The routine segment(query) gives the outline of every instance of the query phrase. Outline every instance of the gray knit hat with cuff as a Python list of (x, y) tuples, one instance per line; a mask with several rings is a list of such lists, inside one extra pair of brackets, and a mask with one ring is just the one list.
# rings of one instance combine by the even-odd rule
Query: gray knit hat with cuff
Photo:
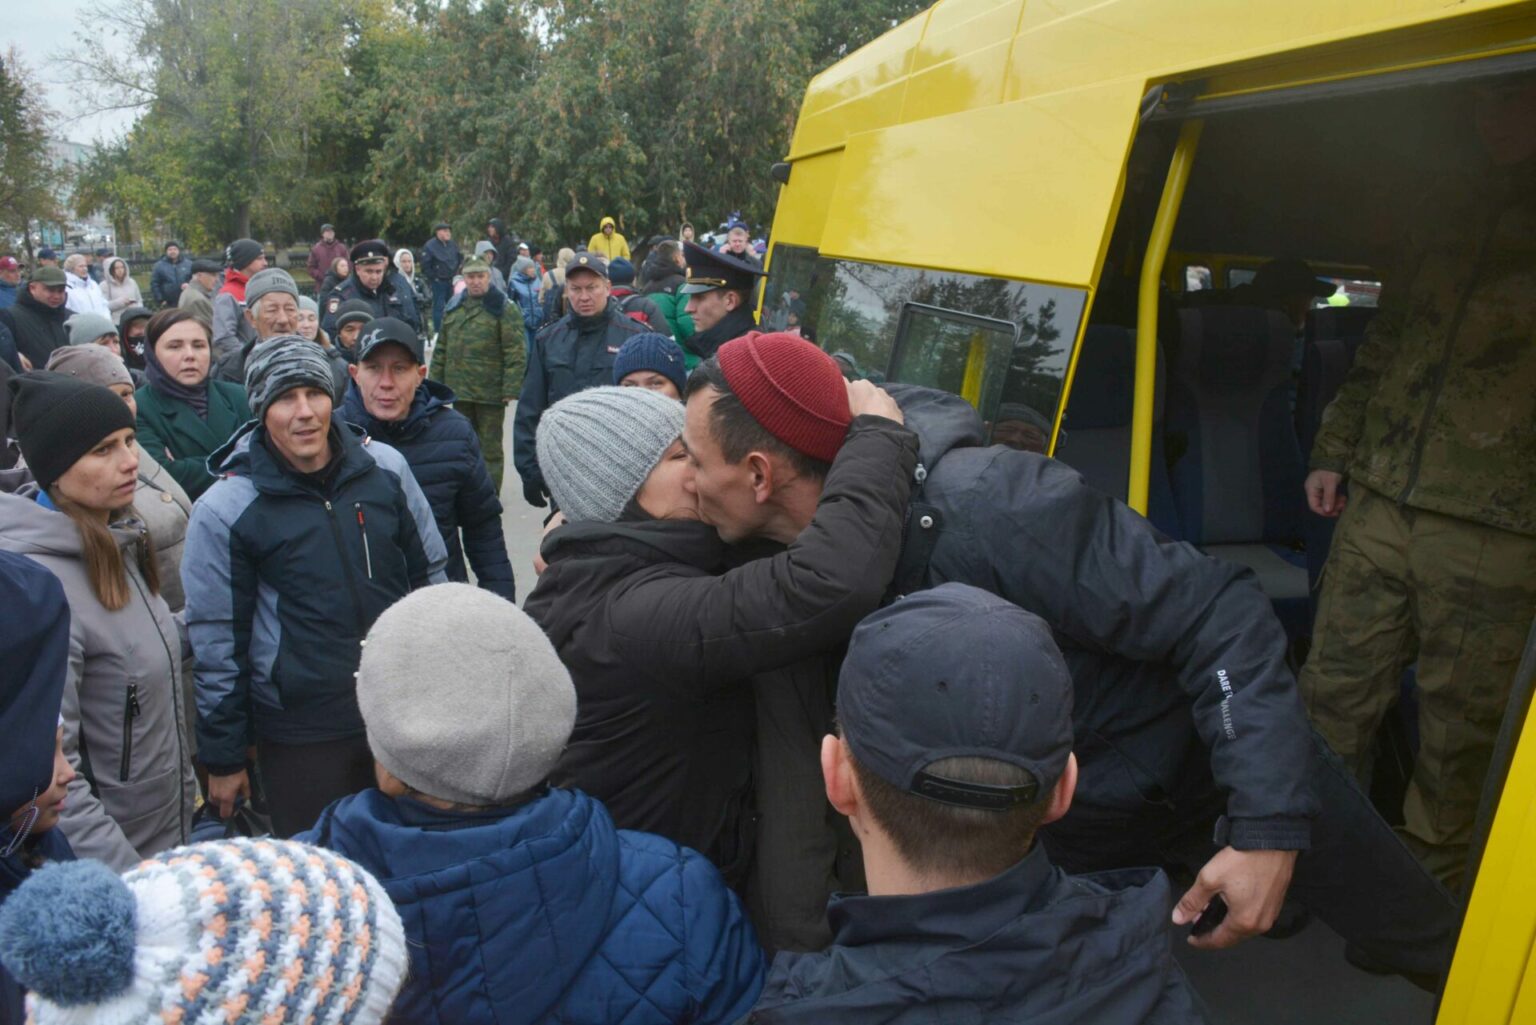
[(91, 345), (104, 335), (119, 335), (118, 327), (106, 316), (93, 313), (77, 313), (67, 319), (67, 325), (70, 346)]
[(262, 296), (275, 292), (289, 294), (297, 302), (301, 297), (294, 279), (287, 271), (277, 268), (265, 268), (251, 277), (246, 286), (245, 301), (247, 309), (253, 307)]
[[(364, 642), (357, 679), (357, 696), (371, 750), (378, 763), (413, 790), (438, 799), (478, 806), (502, 805), (540, 785), (553, 769), (574, 728), (577, 700), (571, 677), (542, 630), (514, 604), (481, 588), (461, 583), (446, 583), (417, 590), (394, 604), (377, 619)], [(430, 700), (423, 700), (422, 681), (434, 681)]]
[(675, 400), (644, 388), (607, 386), (585, 390), (557, 402), (544, 413), (537, 430), (536, 451), (538, 464), (556, 505), (570, 521), (616, 522), (668, 448), (680, 437), (684, 423), (684, 406)]
[(249, 408), (258, 419), (264, 419), (265, 412), (280, 395), (297, 387), (308, 386), (322, 390), (336, 402), (335, 385), (330, 364), (319, 345), (298, 335), (280, 335), (258, 343), (252, 350), (246, 363), (245, 384)]

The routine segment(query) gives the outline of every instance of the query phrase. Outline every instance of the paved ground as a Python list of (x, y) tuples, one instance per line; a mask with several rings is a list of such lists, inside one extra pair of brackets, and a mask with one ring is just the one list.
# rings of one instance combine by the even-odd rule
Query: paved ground
[[(1343, 961), (1343, 941), (1324, 925), (1316, 921), (1296, 936), (1283, 941), (1253, 940), (1231, 951), (1207, 952), (1194, 950), (1177, 941), (1176, 954), (1220, 1025), (1287, 1025), (1327, 1021), (1328, 1025), (1429, 1025), (1433, 1019), (1433, 999), (1402, 980), (1377, 978), (1358, 971)], [(532, 565), (548, 510), (535, 509), (523, 501), (520, 481), (512, 466), (511, 409), (505, 429), (506, 469), (502, 497), (505, 512), (503, 522), (520, 601), (533, 589)]]

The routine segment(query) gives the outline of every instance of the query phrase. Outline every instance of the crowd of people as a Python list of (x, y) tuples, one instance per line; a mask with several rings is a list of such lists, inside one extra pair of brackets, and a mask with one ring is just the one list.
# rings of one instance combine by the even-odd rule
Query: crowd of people
[[(231, 242), (221, 262), (192, 260), (172, 243), (152, 273), (150, 311), (117, 259), (93, 292), (84, 263), (37, 264), (0, 318), (0, 588), (0, 658), (12, 671), (0, 712), (0, 1015), (112, 1006), (119, 1020), (196, 1020), (217, 1003), (256, 1023), (300, 1007), (323, 1021), (498, 1022), (958, 1021), (1200, 1022), (1207, 1014), (1170, 951), (1175, 927), (1199, 948), (1223, 948), (1317, 915), (1345, 939), (1353, 963), (1431, 985), (1448, 964), (1460, 918), (1456, 901), (1401, 842), (1307, 720), (1274, 612), (1251, 573), (1175, 542), (1032, 446), (990, 444), (972, 406), (933, 389), (860, 380), (797, 330), (760, 332), (755, 312), (763, 271), (742, 224), (715, 250), (681, 232), (650, 247), (638, 270), (613, 218), (582, 245), (560, 249), (551, 266), (494, 218), (467, 259), (444, 222), (417, 254), (372, 238), (347, 247), (326, 224), (307, 262), (311, 296), (252, 239)], [(551, 513), (522, 609), (502, 527), (505, 416), (514, 402), (512, 463), (526, 501)], [(102, 957), (81, 973), (61, 972), (59, 952), (94, 932)]]

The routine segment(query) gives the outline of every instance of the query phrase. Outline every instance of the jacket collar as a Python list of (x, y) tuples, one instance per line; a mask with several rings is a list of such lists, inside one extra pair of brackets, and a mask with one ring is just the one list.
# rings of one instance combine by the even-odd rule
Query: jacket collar
[[(249, 478), (258, 491), (264, 494), (324, 497), (308, 483), (271, 454), (267, 447), (265, 427), (258, 421), (252, 420), (239, 429), (227, 443), (209, 457), (210, 469), (216, 469), (216, 476), (241, 476)], [(370, 440), (362, 429), (346, 422), (333, 412), (330, 435), (331, 444), (342, 446), (342, 460), (332, 484), (334, 491), (363, 474), (377, 464), (363, 448)]]
[(695, 333), (687, 340), (687, 345), (703, 359), (709, 359), (725, 343), (757, 329), (758, 326), (753, 312), (744, 306), (733, 311), (709, 329)]
[(340, 410), (346, 422), (362, 428), (372, 437), (388, 440), (413, 437), (431, 415), (457, 401), (454, 392), (446, 386), (429, 378), (422, 381), (413, 398), (413, 402), (405, 417), (398, 421), (381, 421), (368, 412), (356, 382), (350, 382)]
[(942, 943), (959, 947), (983, 940), (1021, 916), (1043, 908), (1059, 874), (1038, 841), (1027, 855), (1012, 867), (992, 879), (977, 884), (920, 894), (895, 896), (835, 895), (827, 908), (835, 946), (850, 947), (906, 941), (930, 945)]

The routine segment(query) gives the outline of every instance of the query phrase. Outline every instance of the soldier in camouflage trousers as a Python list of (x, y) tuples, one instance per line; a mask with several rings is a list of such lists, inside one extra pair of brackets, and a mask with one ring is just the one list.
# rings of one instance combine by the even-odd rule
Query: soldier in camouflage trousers
[(503, 433), (507, 405), (515, 400), (522, 386), (527, 360), (525, 333), (520, 309), (501, 292), (490, 286), (490, 266), (480, 259), (472, 259), (463, 266), (466, 288), (450, 301), (444, 313), (431, 367), (431, 377), (456, 392), (455, 407), (475, 428), (490, 476), (500, 494), (504, 468)]
[[(1423, 204), (1410, 238), (1348, 377), (1324, 415), (1311, 458), (1306, 492), (1314, 513), (1341, 517), (1324, 572), (1313, 647), (1299, 683), (1315, 725), (1340, 755), (1363, 775), (1382, 719), (1397, 698), (1402, 671), (1416, 662), (1421, 746), (1404, 804), (1404, 839), (1432, 873), (1452, 887), (1462, 880), (1478, 805), (1517, 664), (1536, 610), (1536, 130), (1536, 83), (1522, 86), (1479, 91), (1478, 122), (1495, 168), (1440, 189)], [(1501, 118), (1520, 128), (1499, 134), (1483, 127)], [(1339, 487), (1348, 478), (1348, 503)]]

